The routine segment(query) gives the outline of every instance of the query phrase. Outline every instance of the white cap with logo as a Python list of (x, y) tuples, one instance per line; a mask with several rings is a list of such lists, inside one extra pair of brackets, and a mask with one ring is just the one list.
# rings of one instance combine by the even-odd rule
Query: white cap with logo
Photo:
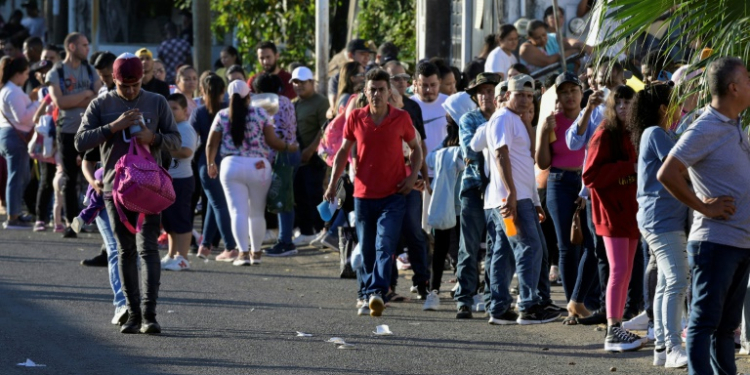
[(295, 68), (292, 73), (292, 77), (290, 81), (290, 83), (294, 80), (304, 81), (313, 80), (314, 80), (314, 77), (312, 72), (309, 68), (302, 66)]

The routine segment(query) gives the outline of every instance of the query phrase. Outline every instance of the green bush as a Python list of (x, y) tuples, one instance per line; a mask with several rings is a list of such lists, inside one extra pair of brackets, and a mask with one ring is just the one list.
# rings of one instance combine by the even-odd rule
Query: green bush
[(400, 48), (399, 59), (406, 62), (414, 62), (416, 57), (416, 0), (360, 0), (359, 11), (357, 15), (357, 34), (360, 38), (373, 41), (378, 45), (388, 41), (392, 42)]

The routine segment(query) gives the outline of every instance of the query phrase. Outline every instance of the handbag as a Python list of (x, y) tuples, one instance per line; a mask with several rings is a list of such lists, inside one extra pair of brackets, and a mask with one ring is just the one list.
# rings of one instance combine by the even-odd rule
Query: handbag
[(571, 244), (576, 245), (581, 245), (583, 242), (583, 234), (581, 224), (581, 220), (580, 215), (582, 206), (581, 208), (580, 204), (576, 209), (573, 218), (570, 235), (570, 240)]
[(32, 138), (34, 135), (35, 131), (31, 131), (27, 133), (25, 133), (19, 130), (8, 118), (4, 113), (5, 112), (0, 111), (5, 119), (11, 126), (17, 134), (22, 141), (27, 145), (31, 142)]
[(272, 179), (267, 196), (266, 205), (267, 211), (274, 214), (282, 212), (288, 212), (294, 209), (293, 179), (294, 177), (294, 167), (289, 161), (289, 153), (285, 152), (277, 152), (272, 171)]
[(340, 263), (340, 278), (352, 279), (356, 279), (356, 273), (352, 264), (352, 254), (357, 243), (357, 236), (355, 228), (349, 227), (338, 227), (339, 235)]

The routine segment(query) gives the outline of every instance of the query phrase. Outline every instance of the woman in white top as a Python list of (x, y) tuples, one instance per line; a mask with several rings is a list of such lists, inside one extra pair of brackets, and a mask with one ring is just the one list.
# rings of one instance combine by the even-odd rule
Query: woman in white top
[(497, 39), (498, 41), (498, 47), (491, 51), (487, 58), (485, 65), (485, 72), (502, 74), (502, 80), (507, 79), (506, 74), (511, 67), (518, 62), (514, 53), (518, 46), (519, 39), (519, 35), (514, 25), (510, 24), (501, 25)]
[(29, 62), (23, 58), (15, 59), (3, 59), (0, 63), (0, 68), (3, 73), (2, 79), (3, 87), (0, 91), (0, 110), (2, 114), (0, 118), (0, 154), (6, 159), (8, 166), (8, 176), (6, 194), (8, 220), (2, 225), (6, 229), (26, 229), (25, 225), (18, 220), (21, 210), (22, 195), (30, 179), (29, 156), (26, 139), (28, 134), (34, 129), (33, 117), (39, 105), (38, 101), (33, 103), (21, 88), (29, 78)]

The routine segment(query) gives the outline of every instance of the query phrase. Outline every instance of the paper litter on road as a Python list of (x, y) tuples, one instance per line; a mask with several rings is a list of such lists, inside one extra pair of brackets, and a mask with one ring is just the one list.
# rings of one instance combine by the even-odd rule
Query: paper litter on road
[(173, 310), (169, 310), (166, 312), (170, 314), (176, 312)]
[(332, 337), (334, 338), (330, 338), (327, 342), (329, 343), (333, 343), (339, 345), (343, 345), (347, 343), (344, 340), (344, 339), (337, 337)]
[(26, 367), (46, 367), (46, 365), (42, 364), (37, 364), (31, 360), (29, 359), (28, 358), (25, 362), (16, 364), (19, 366)]
[(393, 334), (392, 330), (391, 332), (388, 325), (380, 325), (376, 327), (376, 331), (373, 331), (374, 334), (379, 335), (393, 335)]
[(296, 331), (297, 335), (297, 337), (311, 337), (314, 335), (306, 333), (298, 331)]
[(355, 349), (355, 345), (351, 344), (344, 343), (346, 344), (337, 345), (337, 349), (347, 350), (351, 350)]

